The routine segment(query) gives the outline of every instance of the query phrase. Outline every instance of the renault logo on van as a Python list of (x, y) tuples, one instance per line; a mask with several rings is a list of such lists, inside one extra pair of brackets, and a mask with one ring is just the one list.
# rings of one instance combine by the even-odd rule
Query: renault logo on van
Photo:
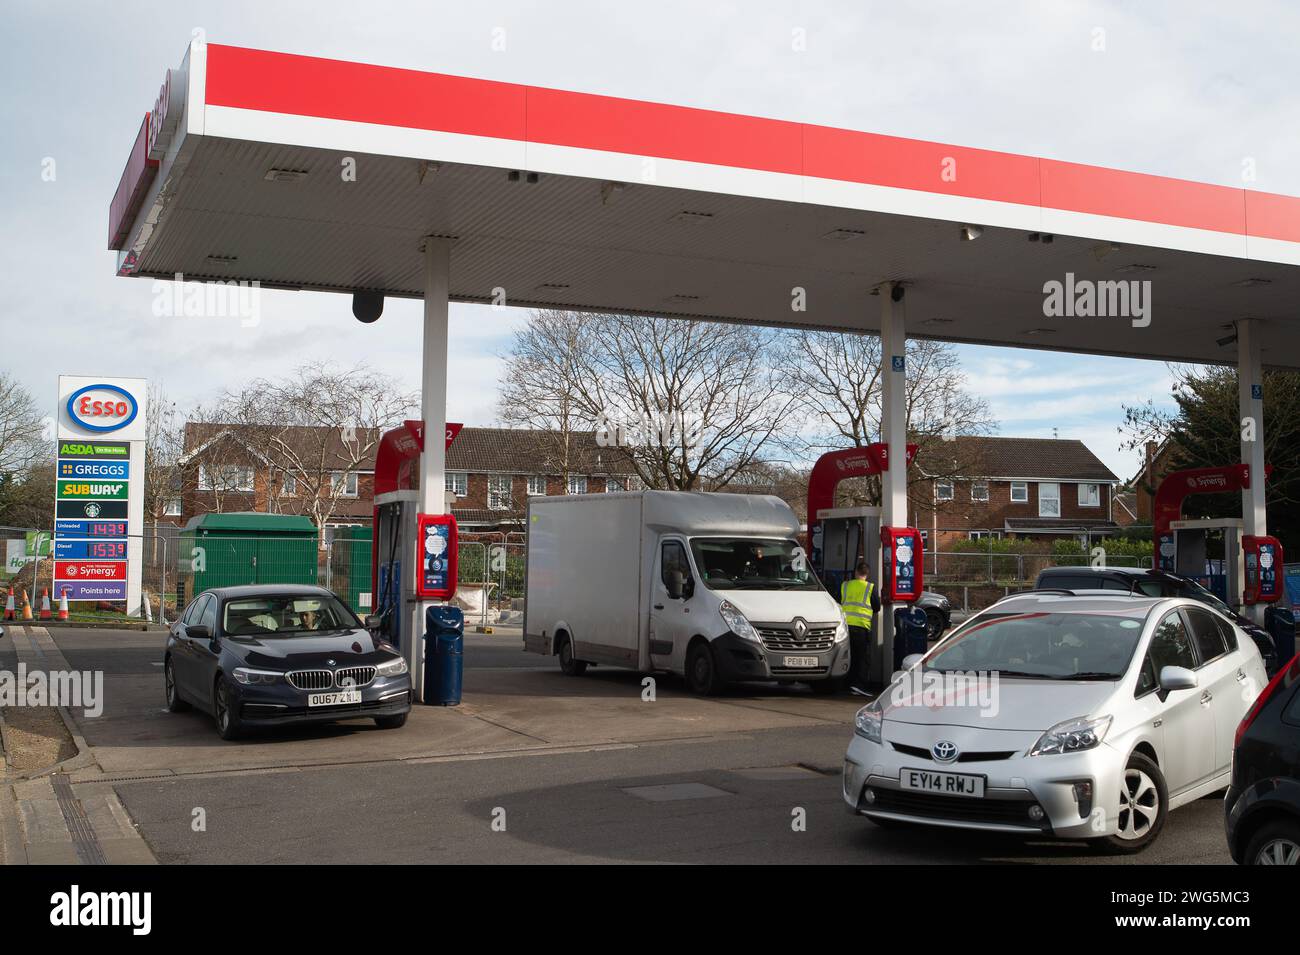
[(949, 741), (937, 741), (932, 748), (932, 755), (936, 761), (947, 763), (954, 761), (957, 757), (959, 752), (957, 746), (953, 743)]
[(796, 637), (801, 639), (805, 636), (809, 626), (803, 618), (794, 618), (793, 626), (794, 633)]

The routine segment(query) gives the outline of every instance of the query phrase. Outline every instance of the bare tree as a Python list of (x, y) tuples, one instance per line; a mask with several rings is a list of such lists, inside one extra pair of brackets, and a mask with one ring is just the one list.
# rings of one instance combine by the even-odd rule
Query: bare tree
[(507, 365), (502, 398), (502, 420), (525, 420), (534, 426), (544, 422), (569, 434), (579, 429), (596, 428), (598, 444), (621, 451), (644, 487), (689, 490), (707, 486), (721, 489), (757, 463), (777, 430), (792, 399), (782, 391), (778, 374), (765, 362), (777, 333), (747, 326), (623, 315), (593, 317), (569, 312), (541, 312), (518, 335)]
[[(883, 413), (882, 350), (878, 335), (801, 330), (787, 334), (782, 355), (790, 389), (801, 398), (804, 429), (800, 442), (805, 452), (863, 446), (879, 438)], [(980, 474), (981, 461), (969, 459), (974, 445), (952, 440), (958, 437), (989, 433), (997, 428), (986, 402), (969, 392), (955, 347), (943, 342), (915, 339), (907, 341), (904, 390), (909, 443), (918, 444), (918, 460), (926, 464), (909, 472), (909, 483)], [(844, 482), (845, 495), (855, 504), (878, 504), (880, 500), (879, 480), (873, 478)]]
[(0, 371), (0, 475), (24, 472), (49, 454), (48, 442), (43, 437), (44, 423), (41, 409), (29, 391), (13, 375)]
[(419, 409), (418, 395), (401, 389), (393, 379), (379, 374), (363, 363), (343, 370), (328, 362), (304, 364), (283, 380), (257, 379), (238, 392), (227, 393), (221, 402), (230, 410), (239, 442), (256, 450), (264, 463), (268, 510), (289, 511), (308, 514), (323, 532), (343, 501), (358, 495), (359, 472), (371, 467), (382, 432)]
[(498, 419), (508, 427), (533, 430), (534, 452), (547, 472), (558, 474), (566, 485), (571, 474), (588, 472), (591, 463), (586, 458), (587, 443), (577, 440), (578, 433), (594, 430), (595, 418), (585, 412), (579, 377), (594, 365), (592, 336), (586, 319), (578, 313), (549, 309), (533, 311), (528, 325), (516, 332), (505, 362), (498, 401)]

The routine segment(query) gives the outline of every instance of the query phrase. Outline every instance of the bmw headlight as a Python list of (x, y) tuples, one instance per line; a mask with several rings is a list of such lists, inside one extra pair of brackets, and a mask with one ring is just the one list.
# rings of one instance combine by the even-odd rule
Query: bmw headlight
[(848, 639), (849, 635), (848, 626), (842, 615), (835, 631), (834, 640), (837, 644)]
[(236, 681), (245, 685), (269, 685), (283, 681), (284, 676), (283, 672), (259, 670), (243, 667), (236, 667), (232, 674)]
[(882, 735), (883, 712), (878, 701), (874, 701), (857, 712), (854, 722), (855, 734), (875, 743), (881, 743)]
[(401, 675), (408, 673), (408, 666), (404, 657), (398, 657), (380, 664), (376, 668), (376, 672), (378, 676), (388, 677)]
[(1057, 724), (1044, 733), (1030, 751), (1030, 756), (1064, 754), (1088, 750), (1097, 747), (1104, 738), (1112, 722), (1110, 715), (1096, 718), (1078, 718)]
[(757, 631), (742, 613), (730, 602), (724, 600), (719, 609), (720, 616), (731, 632), (740, 637), (757, 643), (761, 642)]

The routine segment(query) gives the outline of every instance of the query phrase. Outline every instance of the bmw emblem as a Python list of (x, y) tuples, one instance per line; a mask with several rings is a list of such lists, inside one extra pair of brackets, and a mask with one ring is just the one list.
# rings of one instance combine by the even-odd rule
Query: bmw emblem
[(944, 740), (936, 742), (932, 748), (932, 755), (936, 761), (946, 763), (951, 763), (957, 758), (959, 751), (957, 746), (953, 743), (949, 741)]
[(326, 662), (328, 666), (332, 667), (337, 665), (336, 660), (332, 659), (328, 659)]

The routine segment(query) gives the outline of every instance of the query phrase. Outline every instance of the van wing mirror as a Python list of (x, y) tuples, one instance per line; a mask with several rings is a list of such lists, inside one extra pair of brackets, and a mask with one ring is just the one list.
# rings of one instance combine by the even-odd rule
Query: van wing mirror
[(364, 619), (364, 627), (368, 630), (374, 631), (380, 629), (383, 623), (383, 615), (379, 614), (369, 614)]
[(1160, 672), (1159, 679), (1160, 688), (1166, 692), (1194, 689), (1198, 686), (1198, 678), (1196, 673), (1186, 668), (1177, 666), (1163, 666)]
[(685, 594), (685, 575), (679, 570), (673, 570), (669, 572), (666, 587), (668, 594), (671, 599), (682, 599)]

